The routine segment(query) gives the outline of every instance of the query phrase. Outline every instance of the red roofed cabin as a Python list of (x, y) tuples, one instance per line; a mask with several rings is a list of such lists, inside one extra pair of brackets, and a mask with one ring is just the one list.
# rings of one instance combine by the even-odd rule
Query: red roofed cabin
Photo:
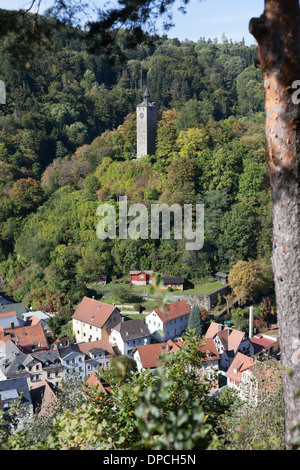
[(122, 321), (120, 311), (116, 306), (107, 304), (87, 297), (84, 297), (72, 317), (73, 327), (76, 337), (76, 342), (84, 342), (95, 341), (108, 338), (112, 328)]
[(131, 284), (136, 285), (147, 285), (152, 284), (152, 279), (154, 272), (151, 270), (146, 270), (144, 271), (138, 270), (134, 271), (130, 271), (130, 280)]

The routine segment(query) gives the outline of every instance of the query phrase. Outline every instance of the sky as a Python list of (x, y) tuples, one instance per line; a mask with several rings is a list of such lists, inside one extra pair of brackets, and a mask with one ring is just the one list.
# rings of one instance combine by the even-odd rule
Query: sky
[[(173, 8), (173, 20), (176, 26), (167, 32), (168, 38), (173, 38), (177, 37), (181, 41), (186, 39), (197, 42), (201, 36), (207, 39), (218, 39), (221, 43), (223, 34), (234, 42), (244, 40), (247, 45), (256, 44), (256, 41), (248, 31), (249, 22), (252, 17), (261, 15), (264, 8), (264, 0), (191, 0), (187, 7), (187, 12), (185, 15), (177, 11), (176, 5)], [(31, 4), (31, 0), (0, 0), (0, 8), (7, 9), (17, 9), (26, 7)], [(41, 0), (41, 13), (47, 6), (50, 0)], [(94, 0), (95, 4), (100, 7), (107, 1)], [(163, 35), (163, 30), (159, 28), (158, 33)]]

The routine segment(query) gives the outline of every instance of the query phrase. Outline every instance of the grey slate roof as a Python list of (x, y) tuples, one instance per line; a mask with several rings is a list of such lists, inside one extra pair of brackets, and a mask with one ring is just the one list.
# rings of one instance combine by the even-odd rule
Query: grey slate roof
[(36, 360), (41, 362), (44, 366), (50, 367), (55, 365), (56, 367), (58, 363), (61, 363), (58, 351), (56, 350), (43, 350), (41, 351), (33, 352), (26, 355), (26, 357), (23, 363), (25, 365), (29, 364), (32, 360)]
[(16, 345), (10, 340), (9, 340), (4, 343), (0, 349), (0, 369), (6, 377), (16, 374), (22, 374), (24, 370), (23, 362), (26, 358), (26, 354), (20, 351)]
[(4, 312), (15, 311), (17, 316), (19, 320), (23, 320), (23, 314), (26, 313), (27, 313), (24, 303), (20, 302), (22, 303), (17, 303), (1, 304), (0, 307), (0, 313)]
[(58, 348), (58, 352), (59, 356), (63, 359), (64, 358), (70, 354), (75, 352), (81, 355), (83, 354), (80, 350), (77, 343), (67, 346)]
[(184, 283), (184, 278), (179, 276), (174, 276), (176, 277), (162, 277), (164, 284), (171, 284), (173, 283), (180, 284)]
[(14, 378), (0, 381), (0, 392), (2, 403), (6, 400), (13, 399), (17, 398), (21, 393), (23, 394), (22, 398), (22, 402), (28, 406), (32, 405), (31, 397), (26, 378), (24, 377)]
[(120, 323), (115, 327), (113, 329), (119, 332), (124, 342), (125, 342), (141, 338), (144, 338), (150, 336), (150, 334), (149, 330), (147, 326), (142, 320), (138, 319), (134, 319), (132, 320), (128, 320)]

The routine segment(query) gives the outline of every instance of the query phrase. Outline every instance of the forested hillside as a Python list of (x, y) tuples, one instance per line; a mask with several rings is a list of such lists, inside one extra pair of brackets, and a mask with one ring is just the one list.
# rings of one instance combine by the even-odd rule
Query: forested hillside
[[(265, 159), (264, 102), (261, 73), (253, 64), (257, 48), (238, 43), (200, 40), (196, 43), (163, 37), (155, 39), (154, 47), (140, 45), (135, 52), (124, 50), (127, 60), (123, 63), (112, 66), (105, 59), (88, 54), (86, 43), (82, 39), (61, 34), (56, 51), (51, 50), (25, 71), (19, 71), (11, 63), (9, 54), (10, 36), (1, 45), (0, 79), (6, 83), (7, 104), (0, 107), (0, 274), (4, 279), (7, 293), (33, 307), (68, 313), (87, 291), (87, 285), (96, 281), (103, 272), (118, 277), (128, 274), (130, 268), (152, 269), (163, 274), (181, 275), (191, 280), (204, 278), (219, 270), (227, 271), (239, 260), (269, 259), (271, 254), (272, 226), (271, 199)], [(120, 240), (100, 241), (96, 235), (96, 209), (101, 202), (117, 203), (119, 195), (126, 195), (129, 203), (205, 203), (205, 243), (202, 250), (195, 252), (186, 251), (182, 240)], [(143, 86), (147, 83), (151, 99), (156, 102), (159, 112), (156, 155), (135, 161), (136, 141), (135, 107), (142, 99)]]

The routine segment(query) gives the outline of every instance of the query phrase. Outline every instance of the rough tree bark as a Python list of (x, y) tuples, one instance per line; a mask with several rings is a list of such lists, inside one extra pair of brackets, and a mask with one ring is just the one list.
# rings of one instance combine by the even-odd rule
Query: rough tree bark
[(258, 42), (258, 66), (262, 69), (265, 95), (267, 156), (273, 200), (273, 253), (272, 258), (275, 284), (282, 364), (286, 371), (293, 371), (292, 375), (284, 371), (285, 433), (286, 449), (291, 449), (290, 441), (298, 431), (293, 429), (296, 424), (300, 422), (300, 397), (295, 395), (300, 388), (300, 215), (299, 211), (300, 197), (299, 163), (300, 159), (300, 119), (299, 106), (293, 103), (292, 95), (295, 91), (292, 87), (293, 81), (300, 80), (299, 57), (299, 0), (265, 0), (264, 12), (260, 18), (253, 18), (250, 22), (249, 29)]

